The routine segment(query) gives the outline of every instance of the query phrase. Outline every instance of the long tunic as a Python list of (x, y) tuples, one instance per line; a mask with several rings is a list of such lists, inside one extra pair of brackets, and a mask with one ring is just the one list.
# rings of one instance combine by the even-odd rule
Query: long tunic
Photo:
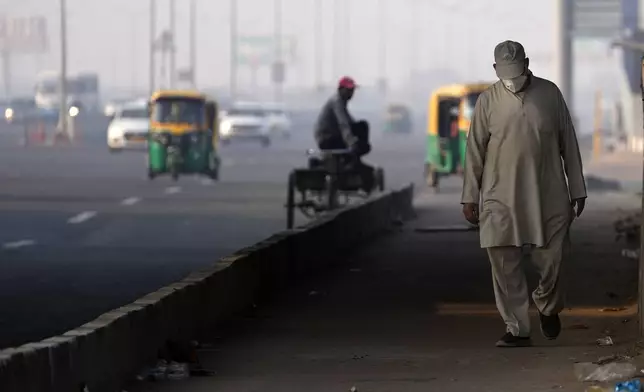
[(501, 246), (520, 246), (532, 244), (538, 247), (547, 246), (553, 235), (573, 220), (572, 200), (587, 197), (580, 151), (570, 114), (561, 92), (555, 84), (542, 78), (531, 76), (531, 83), (524, 91), (517, 94), (511, 92), (499, 81), (482, 93), (476, 102), (467, 141), (462, 202), (479, 204), (480, 243), (482, 248)]

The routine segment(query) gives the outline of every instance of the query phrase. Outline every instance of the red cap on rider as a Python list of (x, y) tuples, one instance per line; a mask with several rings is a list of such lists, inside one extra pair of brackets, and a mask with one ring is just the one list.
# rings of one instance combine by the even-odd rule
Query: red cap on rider
[(341, 78), (338, 84), (339, 89), (340, 88), (355, 89), (357, 86), (353, 78), (346, 76)]

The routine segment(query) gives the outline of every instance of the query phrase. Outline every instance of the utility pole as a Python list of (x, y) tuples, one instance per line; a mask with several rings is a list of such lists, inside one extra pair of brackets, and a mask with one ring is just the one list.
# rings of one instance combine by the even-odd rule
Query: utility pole
[(351, 15), (350, 11), (351, 7), (351, 0), (344, 0), (344, 4), (345, 10), (342, 14), (342, 38), (341, 42), (343, 43), (342, 52), (343, 50), (343, 67), (347, 69), (342, 74), (351, 73), (351, 55), (350, 51), (351, 45), (351, 33), (350, 29), (351, 29), (350, 19)]
[(321, 92), (323, 85), (322, 69), (323, 53), (323, 49), (322, 14), (323, 10), (322, 5), (322, 0), (315, 0), (315, 14), (314, 18), (315, 38), (315, 61), (314, 65), (315, 69), (315, 87), (318, 92)]
[[(137, 44), (139, 43), (138, 36), (138, 28), (137, 19), (139, 18), (133, 17), (131, 23), (130, 27), (131, 33), (131, 53), (130, 55), (132, 59), (137, 58), (138, 50), (139, 49)], [(131, 67), (131, 79), (130, 83), (132, 90), (132, 94), (137, 94), (138, 88), (138, 84), (139, 80), (138, 75), (139, 68), (138, 65)]]
[(333, 50), (332, 52), (333, 60), (332, 58), (333, 63), (332, 72), (333, 72), (332, 81), (340, 77), (340, 58), (339, 35), (340, 37), (338, 26), (339, 23), (338, 20), (340, 12), (339, 11), (341, 4), (341, 0), (334, 0), (333, 9), (332, 39), (333, 40), (332, 45)]
[(67, 31), (66, 8), (66, 0), (59, 0), (60, 14), (60, 30), (61, 48), (60, 57), (61, 55), (60, 64), (60, 88), (59, 117), (60, 131), (64, 137), (68, 137), (68, 113), (67, 90)]
[(273, 71), (274, 97), (275, 102), (282, 102), (283, 96), (283, 86), (284, 66), (282, 46), (283, 41), (282, 26), (282, 0), (274, 0), (274, 32), (275, 58), (273, 66), (275, 67)]
[(191, 0), (190, 17), (190, 46), (189, 44), (190, 52), (190, 71), (192, 86), (194, 88), (196, 88), (196, 73), (197, 53), (196, 49), (197, 33), (197, 4), (196, 0)]
[(379, 78), (380, 78), (378, 87), (383, 96), (386, 97), (387, 91), (386, 81), (387, 79), (386, 75), (387, 71), (387, 44), (386, 13), (387, 4), (386, 0), (378, 0), (378, 27), (379, 37), (378, 58)]
[(237, 74), (238, 58), (238, 39), (237, 32), (238, 28), (237, 25), (238, 21), (237, 10), (237, 0), (230, 0), (230, 16), (229, 14), (230, 26), (230, 76), (229, 84), (230, 86), (230, 96), (232, 100), (235, 100), (237, 96), (237, 82), (238, 78)]
[(153, 94), (156, 88), (156, 39), (157, 41), (156, 32), (156, 7), (155, 0), (149, 0), (149, 68), (149, 90), (150, 96)]
[(557, 77), (556, 81), (560, 89), (569, 109), (573, 115), (574, 120), (575, 114), (572, 90), (572, 82), (573, 78), (572, 63), (572, 1), (568, 0), (556, 0), (555, 35), (556, 73)]
[(10, 99), (12, 94), (11, 77), (12, 73), (11, 68), (11, 53), (9, 49), (4, 49), (1, 54), (2, 58), (3, 80), (3, 84), (6, 98)]
[(593, 159), (599, 159), (603, 151), (602, 140), (603, 111), (603, 103), (601, 91), (597, 90), (595, 96), (594, 119), (593, 142)]
[(170, 44), (169, 79), (169, 84), (171, 89), (175, 88), (176, 74), (176, 48), (175, 44), (176, 40), (176, 17), (175, 13), (176, 9), (176, 4), (175, 0), (170, 0)]
[(410, 0), (411, 4), (410, 8), (411, 12), (410, 37), (410, 46), (411, 52), (409, 69), (410, 71), (409, 79), (412, 102), (416, 92), (416, 85), (415, 80), (418, 70), (418, 51), (419, 47), (418, 32), (418, 0)]

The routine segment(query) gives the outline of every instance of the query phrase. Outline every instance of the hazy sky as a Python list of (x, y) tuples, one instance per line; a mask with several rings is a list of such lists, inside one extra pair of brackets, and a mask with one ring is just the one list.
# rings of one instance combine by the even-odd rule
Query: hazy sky
[[(532, 68), (537, 75), (552, 77), (553, 22), (554, 0), (392, 0), (382, 0), (386, 5), (386, 22), (380, 26), (378, 18), (378, 0), (323, 0), (324, 53), (321, 60), (325, 82), (335, 81), (340, 74), (352, 74), (360, 83), (371, 84), (378, 76), (378, 47), (382, 36), (386, 36), (387, 52), (387, 75), (392, 85), (405, 85), (411, 69), (452, 68), (468, 79), (494, 79), (492, 67), (494, 45), (507, 38), (522, 42), (532, 60)], [(148, 81), (148, 0), (68, 0), (69, 72), (99, 71), (102, 86), (133, 86), (144, 89)], [(229, 0), (197, 0), (199, 9), (198, 26), (198, 81), (200, 86), (227, 85), (229, 76)], [(289, 85), (315, 85), (315, 42), (314, 28), (315, 0), (281, 0), (283, 5), (283, 34), (296, 40), (297, 57), (288, 70), (287, 81)], [(21, 56), (14, 59), (14, 80), (32, 80), (38, 69), (59, 69), (59, 0), (0, 0), (2, 13), (13, 16), (30, 15), (43, 15), (48, 18), (51, 47), (50, 53), (40, 56)], [(616, 83), (605, 75), (614, 71), (615, 58), (608, 58), (606, 44), (589, 49), (589, 44), (582, 51), (583, 57), (577, 63), (577, 83), (587, 86), (592, 79), (601, 88), (609, 88)], [(237, 0), (239, 12), (239, 28), (242, 35), (273, 34), (273, 0)], [(177, 65), (181, 67), (188, 64), (189, 0), (176, 0), (179, 50)], [(348, 30), (339, 43), (338, 53), (348, 49), (350, 56), (339, 64), (337, 74), (333, 74), (333, 10), (335, 2), (340, 4), (338, 18), (348, 21)], [(158, 29), (168, 26), (169, 0), (158, 0)], [(257, 75), (260, 84), (268, 83), (269, 73), (266, 67)], [(240, 85), (249, 83), (249, 69), (240, 69)], [(415, 48), (411, 36), (416, 24), (419, 39)]]

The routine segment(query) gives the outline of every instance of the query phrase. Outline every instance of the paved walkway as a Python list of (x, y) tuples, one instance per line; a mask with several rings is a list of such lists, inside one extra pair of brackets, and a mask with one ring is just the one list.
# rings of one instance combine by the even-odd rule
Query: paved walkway
[[(619, 209), (639, 208), (639, 199), (630, 196), (608, 195), (591, 195), (585, 215), (575, 224), (572, 236), (576, 253), (566, 268), (570, 307), (563, 316), (564, 330), (559, 340), (550, 343), (540, 336), (535, 313), (534, 348), (500, 349), (493, 345), (504, 332), (504, 326), (495, 309), (488, 261), (479, 246), (477, 232), (431, 232), (431, 227), (463, 224), (456, 190), (445, 189), (441, 195), (421, 195), (418, 200), (420, 217), (399, 231), (348, 257), (342, 267), (295, 287), (274, 303), (259, 310), (254, 318), (245, 320), (233, 334), (221, 336), (213, 330), (212, 349), (199, 352), (202, 362), (217, 373), (212, 377), (132, 385), (127, 391), (243, 392), (258, 391), (348, 391), (354, 386), (360, 391), (441, 391), (583, 391), (586, 386), (576, 380), (572, 370), (574, 361), (591, 361), (632, 346), (636, 325), (632, 304), (637, 282), (637, 263), (619, 256), (621, 246), (615, 243), (611, 224)], [(595, 340), (611, 335), (616, 345), (612, 347), (598, 347)], [(606, 312), (601, 309), (626, 306), (626, 310)]]
[(626, 190), (635, 191), (640, 191), (642, 188), (642, 176), (643, 170), (642, 163), (643, 159), (642, 154), (630, 152), (616, 152), (611, 154), (606, 154), (598, 158), (589, 158), (584, 163), (585, 173), (602, 178), (607, 179), (615, 180), (621, 183), (622, 187)]

